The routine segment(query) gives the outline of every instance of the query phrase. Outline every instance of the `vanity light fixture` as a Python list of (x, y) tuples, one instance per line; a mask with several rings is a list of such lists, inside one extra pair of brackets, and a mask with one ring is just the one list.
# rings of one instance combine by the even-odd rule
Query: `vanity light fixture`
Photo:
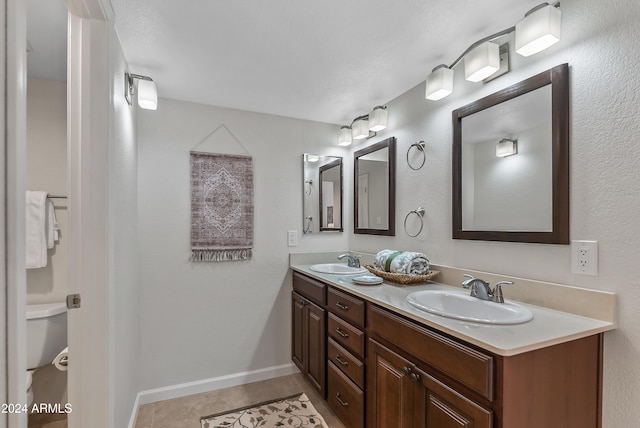
[(142, 109), (157, 110), (157, 87), (154, 81), (149, 77), (126, 72), (125, 73), (125, 97), (129, 105), (132, 105), (132, 101), (135, 90), (134, 78), (138, 80), (138, 104)]
[(494, 74), (500, 67), (499, 44), (487, 41), (480, 44), (469, 51), (464, 57), (465, 79), (472, 82), (479, 82)]
[(517, 140), (507, 139), (509, 138), (503, 138), (496, 146), (496, 157), (504, 157), (513, 155), (517, 154)]
[(561, 32), (561, 12), (558, 8), (548, 4), (544, 3), (529, 11), (521, 21), (516, 25), (515, 46), (515, 51), (521, 55), (527, 57), (543, 50), (551, 46), (560, 40)]
[(338, 145), (343, 146), (347, 146), (351, 145), (352, 141), (352, 136), (351, 127), (347, 126), (342, 126), (339, 133), (338, 140)]
[(425, 98), (431, 100), (440, 100), (453, 92), (453, 70), (463, 59), (465, 64), (465, 79), (476, 83), (492, 76), (499, 76), (498, 69), (502, 73), (506, 73), (508, 68), (501, 67), (502, 56), (501, 47), (495, 41), (500, 38), (515, 32), (515, 51), (522, 56), (529, 56), (546, 49), (560, 40), (561, 14), (559, 2), (551, 4), (545, 2), (528, 11), (523, 19), (516, 25), (481, 39), (471, 45), (449, 66), (443, 64), (438, 66), (427, 76)]
[(358, 140), (367, 139), (375, 136), (377, 132), (381, 131), (387, 128), (388, 118), (388, 111), (386, 106), (376, 106), (369, 114), (356, 117), (352, 122), (350, 126), (342, 126), (339, 132), (338, 139), (338, 144), (342, 146), (347, 146), (351, 144), (353, 140)]

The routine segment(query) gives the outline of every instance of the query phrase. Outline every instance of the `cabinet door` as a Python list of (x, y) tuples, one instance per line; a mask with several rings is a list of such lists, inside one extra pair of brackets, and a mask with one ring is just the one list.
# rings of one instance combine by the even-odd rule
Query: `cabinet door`
[(410, 362), (374, 340), (369, 339), (368, 343), (367, 378), (367, 428), (408, 428), (414, 426), (414, 385), (417, 378), (413, 371), (415, 366)]
[(418, 368), (413, 371), (418, 375), (418, 379), (415, 397), (415, 408), (416, 426), (424, 428), (492, 428), (492, 414), (490, 410), (486, 409), (455, 391)]
[(307, 302), (305, 307), (307, 328), (306, 332), (307, 338), (306, 354), (307, 360), (307, 375), (314, 384), (323, 397), (325, 397), (326, 373), (326, 311), (313, 303)]
[(304, 330), (305, 328), (305, 305), (306, 299), (294, 292), (292, 295), (292, 360), (304, 374), (306, 371), (306, 363), (304, 358), (305, 340)]

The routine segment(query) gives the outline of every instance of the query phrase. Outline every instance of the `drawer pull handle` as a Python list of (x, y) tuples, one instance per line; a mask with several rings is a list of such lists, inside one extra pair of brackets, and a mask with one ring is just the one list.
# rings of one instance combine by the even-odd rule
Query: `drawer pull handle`
[(336, 301), (336, 306), (341, 309), (347, 311), (349, 308), (349, 306), (345, 305), (338, 301), (337, 303)]
[(336, 331), (340, 336), (344, 338), (348, 338), (349, 336), (349, 334), (344, 332), (339, 328), (341, 327), (336, 327)]
[(417, 382), (419, 379), (419, 375), (415, 373), (411, 373), (410, 376), (411, 381), (413, 382)]
[(342, 400), (340, 396), (340, 393), (336, 393), (336, 398), (340, 404), (344, 407), (349, 407), (349, 403)]
[(406, 375), (407, 375), (411, 374), (411, 370), (410, 368), (405, 366), (403, 369), (403, 373)]
[(348, 362), (343, 360), (339, 354), (335, 357), (340, 364), (344, 366), (348, 366)]

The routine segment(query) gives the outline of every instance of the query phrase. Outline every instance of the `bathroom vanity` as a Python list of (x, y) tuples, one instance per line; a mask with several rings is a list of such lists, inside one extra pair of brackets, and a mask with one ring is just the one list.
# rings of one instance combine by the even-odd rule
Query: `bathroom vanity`
[[(421, 289), (452, 289), (446, 285), (432, 283), (407, 287), (388, 284), (365, 286), (352, 284), (348, 276), (321, 274), (309, 270), (307, 265), (293, 263), (293, 360), (307, 376), (347, 427), (469, 427), (480, 428), (599, 427), (601, 419), (602, 365), (603, 332), (615, 328), (613, 320), (602, 320), (529, 305), (535, 319), (525, 324), (497, 326), (458, 321), (421, 311), (406, 303), (406, 294)], [(604, 298), (613, 304), (615, 298), (606, 292)]]

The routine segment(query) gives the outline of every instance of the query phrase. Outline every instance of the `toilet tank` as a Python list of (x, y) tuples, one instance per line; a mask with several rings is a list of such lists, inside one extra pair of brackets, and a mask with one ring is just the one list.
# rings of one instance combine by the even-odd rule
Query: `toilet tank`
[(55, 356), (67, 346), (67, 309), (65, 303), (49, 303), (43, 304), (27, 305), (26, 310), (27, 336), (27, 368), (31, 369), (51, 363)]

